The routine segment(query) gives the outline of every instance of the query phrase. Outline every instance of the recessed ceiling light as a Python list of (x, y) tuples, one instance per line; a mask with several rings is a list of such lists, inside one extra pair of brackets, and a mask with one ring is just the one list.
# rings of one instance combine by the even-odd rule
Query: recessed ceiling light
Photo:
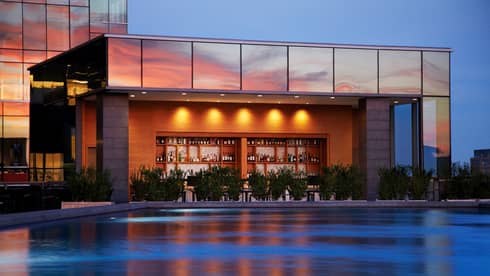
[(141, 94), (145, 95), (149, 92), (144, 91), (141, 91)]
[(309, 105), (309, 102), (306, 102), (307, 105)]
[(222, 93), (221, 92), (220, 96), (223, 97), (226, 95)]
[(130, 94), (130, 95), (131, 98), (135, 98), (135, 95), (134, 94)]
[(219, 103), (222, 101), (218, 100), (215, 102)]
[(300, 98), (300, 96), (298, 95), (294, 95), (295, 100), (296, 99)]
[(332, 100), (336, 98), (333, 96), (331, 96), (330, 99), (332, 99)]
[(186, 92), (182, 92), (181, 95), (186, 96), (188, 94)]
[(396, 100), (395, 99), (394, 104), (398, 104), (400, 102)]
[(281, 104), (281, 101), (278, 101), (278, 104)]
[(191, 100), (187, 99), (185, 100), (188, 102)]
[(417, 101), (418, 99), (417, 98), (413, 98), (412, 101)]
[(251, 101), (247, 101), (247, 103), (251, 103)]
[(257, 97), (264, 97), (262, 96), (264, 95), (261, 94), (257, 95)]

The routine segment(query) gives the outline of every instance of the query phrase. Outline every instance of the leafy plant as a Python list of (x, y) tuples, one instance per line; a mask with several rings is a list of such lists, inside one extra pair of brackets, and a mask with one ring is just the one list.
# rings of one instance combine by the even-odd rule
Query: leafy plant
[(297, 174), (293, 174), (293, 177), (288, 187), (288, 190), (290, 194), (293, 198), (295, 200), (300, 200), (304, 198), (306, 189), (307, 189), (307, 180), (304, 174), (302, 173), (295, 173)]
[(379, 181), (379, 198), (384, 200), (397, 199), (403, 199), (407, 193), (410, 180), (408, 175), (408, 171), (406, 167), (397, 166), (392, 168), (383, 168), (379, 169), (378, 174), (380, 178)]
[(267, 187), (267, 180), (264, 174), (258, 171), (255, 170), (250, 173), (248, 180), (249, 185), (251, 186), (252, 194), (253, 197), (260, 200), (265, 200), (269, 193)]
[(320, 184), (320, 192), (322, 197), (328, 199), (333, 193), (336, 199), (343, 200), (350, 198), (355, 199), (361, 199), (363, 196), (363, 176), (359, 169), (352, 165), (345, 166), (341, 164), (336, 164), (329, 167), (323, 167)]
[(176, 170), (171, 170), (169, 175), (164, 180), (163, 186), (164, 190), (163, 195), (163, 200), (168, 201), (175, 201), (180, 197), (184, 187), (184, 175), (182, 170), (178, 169)]
[(324, 199), (330, 199), (331, 195), (333, 195), (335, 190), (334, 188), (335, 186), (335, 173), (333, 167), (329, 167), (325, 166), (326, 167), (322, 167), (322, 171), (320, 179), (320, 186), (319, 184), (320, 196)]
[(432, 177), (432, 171), (428, 171), (428, 172), (421, 168), (414, 168), (412, 171), (412, 176), (409, 190), (411, 195), (413, 199), (423, 199), (425, 196)]
[(277, 172), (270, 171), (269, 174), (270, 192), (273, 200), (277, 200), (278, 199), (283, 195), (285, 190), (292, 184), (293, 180), (293, 174), (292, 170), (286, 167), (282, 167), (284, 168), (280, 168)]
[(171, 170), (167, 178), (163, 179), (163, 170), (160, 168), (152, 168), (140, 167), (136, 172), (132, 174), (130, 178), (135, 200), (164, 201), (173, 201), (179, 198), (183, 188), (184, 179), (182, 170)]
[(77, 201), (109, 201), (112, 193), (112, 182), (109, 171), (105, 170), (101, 172), (97, 172), (96, 169), (90, 167), (88, 168), (83, 168), (78, 172), (73, 173), (68, 179), (67, 183), (72, 196), (72, 200)]
[(207, 171), (202, 171), (196, 174), (198, 180), (195, 186), (195, 190), (198, 200), (205, 200), (220, 201), (226, 190), (231, 200), (238, 200), (240, 195), (241, 187), (241, 182), (240, 175), (238, 170), (227, 167), (222, 167), (216, 166)]

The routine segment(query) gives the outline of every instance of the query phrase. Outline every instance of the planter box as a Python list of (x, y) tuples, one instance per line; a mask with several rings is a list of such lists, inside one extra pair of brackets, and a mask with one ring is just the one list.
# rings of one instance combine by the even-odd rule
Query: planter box
[(106, 201), (104, 202), (62, 202), (61, 209), (80, 208), (89, 207), (93, 207), (106, 206), (113, 205), (113, 202)]

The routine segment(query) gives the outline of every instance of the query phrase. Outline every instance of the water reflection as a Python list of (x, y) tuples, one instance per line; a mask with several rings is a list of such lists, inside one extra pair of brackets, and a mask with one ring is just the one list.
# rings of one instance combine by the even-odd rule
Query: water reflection
[(425, 274), (432, 275), (469, 274), (490, 272), (485, 262), (490, 256), (486, 249), (490, 246), (487, 236), (490, 225), (490, 212), (450, 210), (322, 209), (223, 209), (217, 210), (209, 209), (204, 211), (184, 210), (173, 212), (150, 210), (60, 222), (4, 231), (0, 232), (0, 271), (7, 274), (16, 273), (100, 274), (111, 273), (137, 275), (150, 273), (176, 275), (295, 275), (356, 274), (360, 273), (379, 274)]

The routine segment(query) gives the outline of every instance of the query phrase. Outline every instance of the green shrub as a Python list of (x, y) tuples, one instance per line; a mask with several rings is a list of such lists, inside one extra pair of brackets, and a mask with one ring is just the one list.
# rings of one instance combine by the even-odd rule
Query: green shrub
[(406, 167), (397, 166), (392, 168), (382, 168), (378, 170), (379, 180), (379, 198), (385, 200), (400, 199), (404, 199), (407, 194), (410, 180), (408, 175), (408, 171)]
[(97, 172), (94, 168), (88, 167), (90, 168), (83, 168), (78, 172), (73, 173), (68, 179), (67, 183), (72, 196), (72, 200), (77, 201), (109, 201), (112, 193), (112, 182), (109, 171), (105, 170), (102, 172)]
[(429, 185), (432, 177), (432, 171), (428, 171), (428, 172), (423, 169), (419, 168), (416, 168), (412, 170), (412, 176), (409, 190), (412, 197), (412, 199), (424, 199)]
[(210, 177), (209, 176), (208, 172), (206, 171), (201, 170), (195, 174), (195, 178), (194, 190), (196, 194), (196, 197), (198, 201), (204, 200), (208, 200), (209, 190), (209, 184), (206, 178)]
[(335, 188), (334, 190), (335, 182), (335, 175), (333, 167), (329, 167), (325, 166), (326, 167), (322, 167), (322, 172), (321, 172), (319, 189), (320, 191), (320, 196), (324, 199), (330, 199), (330, 197), (334, 194)]
[(364, 179), (362, 174), (358, 168), (352, 165), (345, 166), (341, 164), (336, 164), (329, 167), (323, 167), (322, 170), (320, 185), (320, 193), (322, 197), (328, 199), (334, 193), (337, 200), (344, 200), (349, 198), (356, 199), (360, 199), (364, 197), (363, 188)]
[(306, 189), (307, 189), (307, 181), (306, 176), (302, 173), (295, 173), (297, 174), (293, 174), (293, 178), (291, 182), (288, 187), (288, 190), (290, 194), (293, 198), (295, 200), (300, 200), (304, 198)]
[(163, 184), (164, 191), (163, 196), (163, 200), (168, 201), (176, 201), (181, 196), (184, 186), (184, 175), (182, 170), (178, 169), (176, 170), (171, 170), (169, 175), (164, 179)]
[(219, 201), (223, 197), (225, 190), (232, 200), (238, 200), (241, 190), (242, 184), (239, 172), (238, 170), (228, 167), (215, 166), (209, 170), (200, 172), (196, 174), (198, 180), (195, 186), (196, 195), (198, 200), (204, 200)]
[(267, 180), (264, 174), (258, 171), (253, 170), (250, 174), (248, 180), (248, 182), (251, 187), (252, 192), (252, 196), (256, 199), (261, 200), (265, 200), (269, 193), (267, 187)]
[(239, 170), (233, 168), (225, 167), (222, 170), (223, 183), (226, 188), (228, 195), (231, 200), (238, 201), (241, 192), (242, 186), (242, 182)]
[(132, 174), (130, 178), (132, 190), (133, 190), (135, 200), (164, 201), (174, 201), (179, 198), (183, 189), (184, 178), (182, 170), (171, 170), (167, 178), (163, 179), (163, 169), (159, 168), (152, 168), (140, 167), (136, 172)]
[(268, 175), (269, 175), (269, 179), (270, 191), (272, 199), (275, 200), (279, 199), (284, 193), (285, 190), (292, 184), (294, 176), (293, 175), (293, 171), (286, 167), (282, 167), (284, 168), (280, 168), (277, 172), (270, 171)]

